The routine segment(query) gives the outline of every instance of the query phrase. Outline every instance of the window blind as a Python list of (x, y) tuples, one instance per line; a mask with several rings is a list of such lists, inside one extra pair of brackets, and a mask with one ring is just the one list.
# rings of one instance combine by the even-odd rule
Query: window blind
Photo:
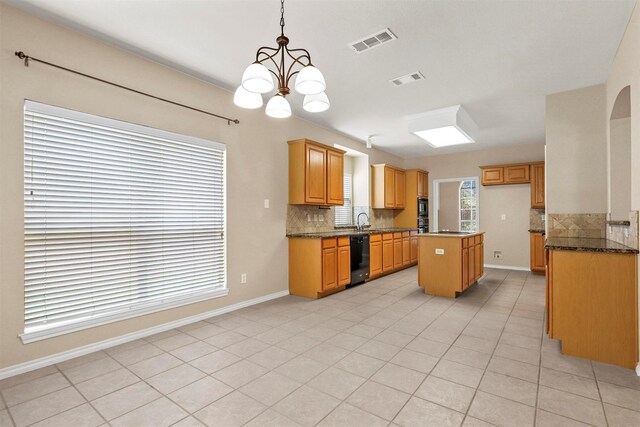
[(352, 174), (344, 174), (343, 181), (343, 186), (344, 202), (343, 206), (336, 206), (335, 211), (335, 225), (340, 226), (351, 226), (353, 223), (353, 216), (352, 193)]
[(24, 113), (25, 301), (25, 339), (54, 335), (108, 321), (120, 319), (226, 293), (225, 226), (225, 145), (41, 104), (26, 100)]

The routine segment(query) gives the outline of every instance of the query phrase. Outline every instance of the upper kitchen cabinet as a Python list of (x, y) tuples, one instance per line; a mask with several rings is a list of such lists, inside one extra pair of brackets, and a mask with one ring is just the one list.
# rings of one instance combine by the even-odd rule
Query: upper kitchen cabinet
[(531, 208), (540, 209), (545, 209), (545, 166), (544, 162), (539, 162), (531, 164)]
[(372, 171), (372, 175), (371, 179), (372, 185), (372, 208), (381, 209), (405, 209), (406, 197), (405, 193), (406, 187), (406, 176), (404, 170), (384, 164), (371, 165)]
[(344, 151), (307, 139), (289, 140), (289, 204), (296, 205), (343, 205), (344, 201), (343, 188), (344, 158)]
[(419, 210), (418, 207), (418, 198), (424, 198), (428, 197), (428, 172), (417, 169), (405, 170), (405, 192), (404, 209), (395, 212), (394, 221), (395, 226), (412, 228), (417, 227)]
[(496, 185), (513, 184), (530, 183), (530, 164), (525, 164), (498, 165), (494, 166), (482, 166), (482, 185)]
[(428, 172), (420, 170), (415, 170), (415, 171), (407, 171), (407, 175), (408, 175), (407, 179), (412, 181), (413, 172), (415, 172), (416, 177), (417, 189), (417, 197), (422, 198), (428, 198)]

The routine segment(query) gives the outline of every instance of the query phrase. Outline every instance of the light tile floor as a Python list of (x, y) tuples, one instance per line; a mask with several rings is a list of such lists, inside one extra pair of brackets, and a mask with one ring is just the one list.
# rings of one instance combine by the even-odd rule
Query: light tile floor
[(415, 267), (317, 301), (289, 296), (231, 313), (1, 381), (0, 426), (177, 426), (296, 426), (460, 426), (580, 426), (640, 426), (640, 379), (630, 370), (560, 355), (560, 344), (544, 336), (544, 278), (517, 271), (489, 270), (482, 282), (455, 300), (427, 296), (417, 287)]

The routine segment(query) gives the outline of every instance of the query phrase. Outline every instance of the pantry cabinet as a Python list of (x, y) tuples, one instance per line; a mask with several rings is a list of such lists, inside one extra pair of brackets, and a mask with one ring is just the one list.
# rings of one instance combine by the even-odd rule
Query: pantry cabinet
[(404, 209), (406, 197), (405, 193), (406, 189), (406, 178), (404, 170), (385, 164), (371, 165), (372, 201), (372, 208), (379, 209)]
[(344, 151), (307, 139), (288, 141), (289, 147), (289, 204), (296, 205), (319, 205), (323, 206), (344, 204), (343, 185), (344, 163)]
[(405, 186), (404, 209), (394, 211), (394, 223), (396, 227), (400, 227), (413, 228), (418, 226), (418, 198), (424, 198), (428, 197), (428, 172), (417, 169), (404, 170)]

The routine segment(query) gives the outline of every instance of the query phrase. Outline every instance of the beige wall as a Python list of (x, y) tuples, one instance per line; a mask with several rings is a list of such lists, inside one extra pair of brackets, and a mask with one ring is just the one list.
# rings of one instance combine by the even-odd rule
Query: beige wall
[[(287, 289), (287, 242), (285, 236), (287, 192), (287, 140), (306, 137), (329, 144), (338, 144), (362, 150), (362, 144), (296, 118), (281, 120), (268, 118), (262, 109), (254, 111), (239, 109), (232, 104), (232, 93), (108, 45), (86, 36), (28, 15), (4, 4), (0, 5), (0, 237), (0, 368), (56, 353)], [(22, 111), (24, 98), (89, 113), (225, 143), (228, 157), (228, 296), (94, 328), (26, 345), (17, 338), (23, 331), (23, 123)], [(166, 98), (239, 119), (240, 125), (231, 125), (208, 116), (147, 98), (35, 63), (26, 69), (13, 54), (18, 48), (31, 55), (121, 83)], [(366, 151), (372, 163), (402, 164), (402, 159), (374, 149)], [(248, 273), (248, 284), (239, 285), (240, 273)], [(270, 199), (271, 209), (263, 209), (263, 199)]]
[[(485, 232), (485, 264), (529, 268), (529, 234), (530, 186), (522, 184), (490, 187), (479, 186), (480, 230)], [(433, 195), (432, 183), (434, 179), (459, 178), (480, 176), (479, 166), (510, 163), (544, 161), (544, 143), (524, 145), (487, 150), (467, 152), (429, 157), (406, 159), (404, 164), (406, 168), (419, 168), (429, 171), (430, 190), (428, 194)], [(502, 251), (503, 257), (500, 261), (493, 258), (494, 251)], [(433, 201), (431, 197), (429, 201), (431, 216), (433, 213)], [(506, 214), (506, 220), (501, 220), (501, 214)]]
[(547, 190), (546, 209), (548, 213), (605, 213), (607, 209), (607, 187), (606, 144), (607, 138), (606, 121), (609, 116), (605, 113), (606, 85), (599, 85), (546, 96), (546, 139), (547, 153), (546, 172)]
[(444, 182), (439, 184), (439, 195), (438, 226), (439, 230), (444, 230), (459, 231), (459, 210), (460, 206), (459, 197), (459, 189), (462, 181), (455, 181), (453, 182)]
[(640, 7), (636, 7), (633, 13), (611, 67), (606, 85), (606, 118), (610, 117), (616, 98), (622, 89), (630, 84), (631, 118), (630, 116), (631, 138), (631, 210), (640, 210), (640, 88), (640, 56), (637, 52), (640, 52)]
[(631, 118), (622, 118), (609, 121), (609, 185), (608, 189), (609, 201), (609, 211), (613, 220), (628, 220), (631, 209), (631, 122)]

